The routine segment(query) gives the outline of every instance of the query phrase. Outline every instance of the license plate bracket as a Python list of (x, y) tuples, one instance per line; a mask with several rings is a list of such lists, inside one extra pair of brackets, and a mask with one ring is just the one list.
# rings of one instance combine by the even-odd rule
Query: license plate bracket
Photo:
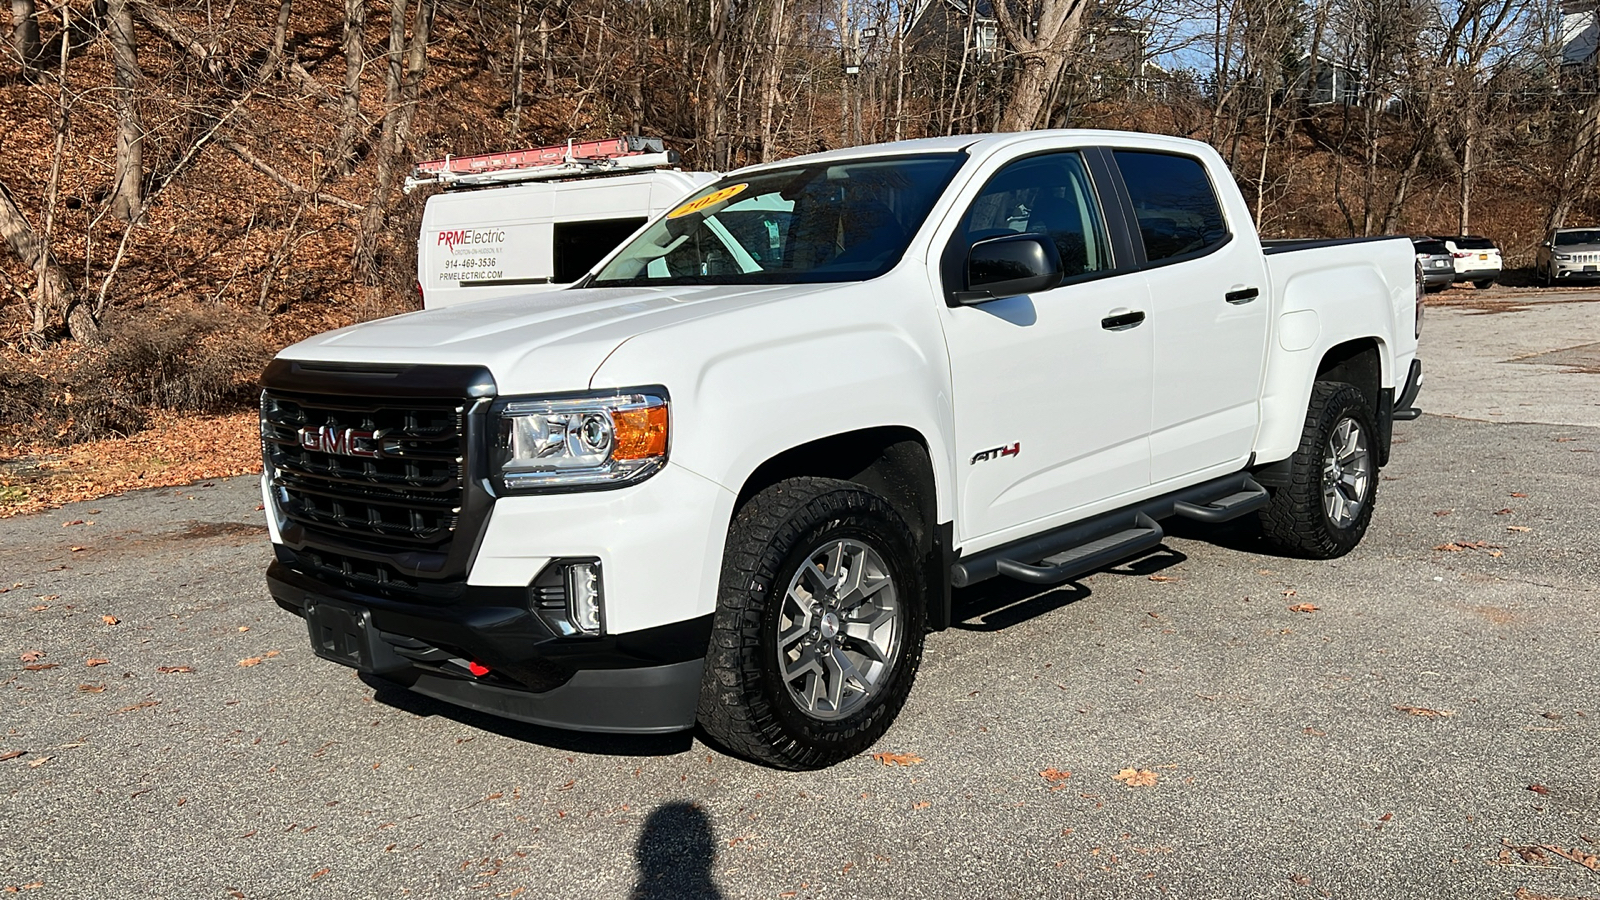
[(395, 652), (392, 646), (383, 640), (372, 623), (370, 610), (355, 606), (324, 599), (307, 603), (305, 616), (313, 651), (320, 657), (372, 674), (381, 674), (405, 669), (411, 664)]

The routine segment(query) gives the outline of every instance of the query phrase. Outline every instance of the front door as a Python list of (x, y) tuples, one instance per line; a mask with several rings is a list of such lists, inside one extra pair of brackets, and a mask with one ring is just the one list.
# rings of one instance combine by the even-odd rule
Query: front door
[(1136, 272), (1116, 273), (1114, 258), (1099, 200), (1081, 155), (1075, 152), (1056, 152), (1021, 158), (1002, 167), (980, 190), (957, 225), (950, 253), (960, 253), (959, 273), (965, 274), (965, 249), (978, 239), (1014, 232), (1049, 234), (1060, 253), (1067, 280), (1056, 289), (944, 310), (943, 322), (951, 366), (962, 542), (970, 549), (994, 545), (1070, 518), (1074, 509), (1146, 488), (1149, 482), (1149, 436), (1153, 343), (1144, 278)]

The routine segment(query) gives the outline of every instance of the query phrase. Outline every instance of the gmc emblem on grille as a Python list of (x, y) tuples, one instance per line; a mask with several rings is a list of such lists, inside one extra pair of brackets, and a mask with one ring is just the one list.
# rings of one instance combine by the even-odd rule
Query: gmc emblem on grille
[(380, 452), (378, 447), (374, 445), (376, 438), (375, 432), (350, 429), (339, 429), (328, 426), (302, 428), (299, 433), (300, 442), (303, 448), (313, 451), (354, 457), (377, 458)]

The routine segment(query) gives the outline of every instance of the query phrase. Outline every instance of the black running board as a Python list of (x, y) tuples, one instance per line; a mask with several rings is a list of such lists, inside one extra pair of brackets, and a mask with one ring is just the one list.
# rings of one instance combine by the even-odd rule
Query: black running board
[(1158, 521), (1175, 515), (1217, 524), (1255, 511), (1267, 504), (1270, 494), (1246, 472), (1239, 472), (1205, 483), (965, 557), (950, 566), (951, 585), (961, 588), (1001, 575), (1035, 584), (1055, 584), (1092, 572), (1159, 545), (1166, 536)]

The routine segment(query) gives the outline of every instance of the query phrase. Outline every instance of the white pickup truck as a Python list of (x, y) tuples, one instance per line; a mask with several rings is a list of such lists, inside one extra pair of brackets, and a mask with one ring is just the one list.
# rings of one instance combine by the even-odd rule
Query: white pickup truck
[(1366, 532), (1395, 420), (1416, 417), (1421, 289), (1410, 241), (1395, 239), (1262, 243), (1223, 161), (1203, 143), (1099, 130), (943, 137), (835, 151), (734, 171), (656, 219), (569, 289), (408, 314), (334, 331), (285, 349), (262, 376), (263, 491), (275, 556), (267, 580), (277, 602), (306, 619), (316, 654), (439, 699), (525, 721), (594, 731), (655, 732), (701, 727), (724, 749), (782, 768), (823, 767), (859, 753), (885, 732), (910, 693), (927, 631), (952, 624), (952, 590), (1000, 575), (1041, 586), (1066, 581), (1157, 546), (1170, 516), (1212, 523), (1256, 513), (1266, 541), (1282, 552), (1327, 559), (1350, 551)]

